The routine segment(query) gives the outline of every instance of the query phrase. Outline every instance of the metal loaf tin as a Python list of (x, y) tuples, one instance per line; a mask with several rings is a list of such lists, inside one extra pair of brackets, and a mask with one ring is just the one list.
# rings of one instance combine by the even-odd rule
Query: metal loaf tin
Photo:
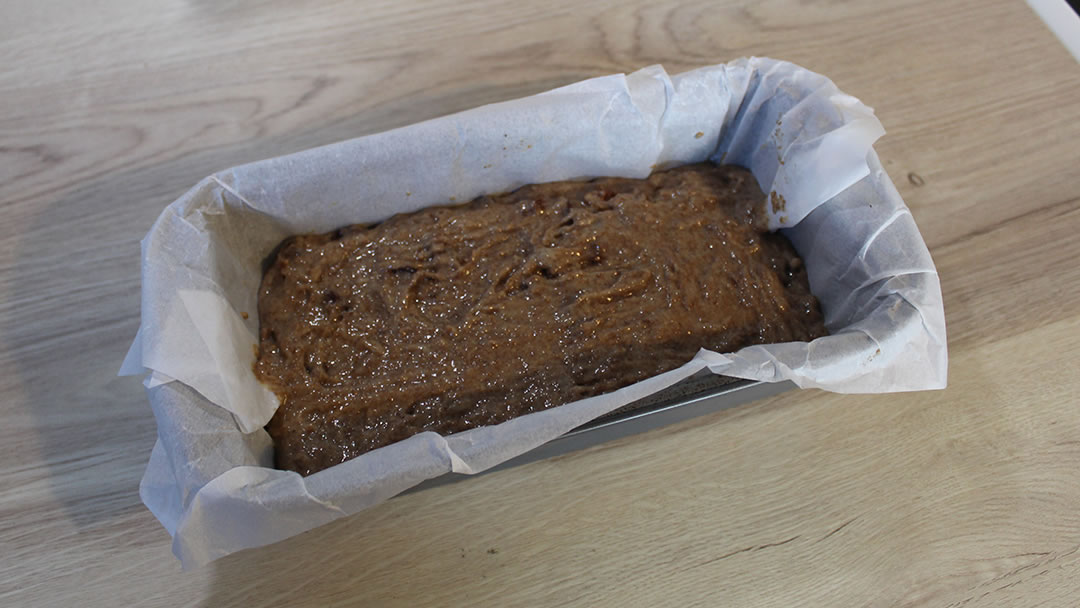
[[(656, 65), (631, 74), (601, 77), (540, 94), (218, 172), (206, 178), (164, 210), (142, 243), (142, 323), (123, 370), (144, 375), (159, 434), (139, 490), (144, 502), (173, 537), (173, 550), (186, 566), (202, 564), (238, 550), (272, 543), (378, 504), (409, 489), (553, 455), (746, 402), (796, 385), (842, 392), (884, 392), (944, 387), (947, 362), (943, 309), (936, 269), (910, 214), (871, 146), (885, 132), (869, 107), (838, 90), (827, 78), (789, 63), (751, 57), (671, 76)], [(642, 178), (655, 168), (704, 161), (748, 167), (769, 197), (769, 227), (783, 230), (806, 262), (811, 288), (821, 301), (829, 334), (810, 343), (758, 345), (725, 354), (703, 351), (682, 367), (610, 393), (449, 436), (422, 433), (307, 476), (274, 469), (271, 440), (263, 428), (277, 407), (277, 398), (251, 374), (258, 326), (254, 315), (262, 259), (290, 234), (328, 231), (345, 224), (380, 221), (392, 215), (533, 183), (611, 175)], [(733, 382), (710, 374), (755, 380)]]
[[(660, 392), (625, 406), (581, 426), (532, 450), (485, 471), (481, 475), (561, 455), (734, 407), (779, 394), (798, 387), (790, 381), (769, 383), (725, 377), (702, 371)], [(424, 482), (408, 491), (409, 493), (468, 479), (478, 475), (448, 473)]]

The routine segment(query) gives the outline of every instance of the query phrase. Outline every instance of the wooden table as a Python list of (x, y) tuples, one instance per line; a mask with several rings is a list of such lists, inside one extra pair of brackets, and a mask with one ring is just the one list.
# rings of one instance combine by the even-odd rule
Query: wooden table
[[(582, 0), (521, 3), (504, 0), (393, 2), (241, 1), (7, 0), (0, 9), (0, 553), (0, 605), (89, 606), (419, 605), (1066, 606), (1080, 599), (1080, 68), (1024, 3), (1014, 0), (902, 0), (895, 2)], [(222, 168), (532, 93), (588, 77), (661, 63), (673, 72), (747, 55), (782, 57), (823, 73), (876, 109), (889, 132), (876, 149), (914, 214), (941, 272), (952, 356), (950, 387), (942, 392), (863, 397), (800, 391), (563, 457), (407, 496), (265, 549), (235, 555), (185, 574), (171, 554), (168, 536), (139, 501), (137, 486), (156, 435), (154, 422), (139, 383), (114, 376), (139, 322), (139, 241), (162, 208), (202, 177)]]

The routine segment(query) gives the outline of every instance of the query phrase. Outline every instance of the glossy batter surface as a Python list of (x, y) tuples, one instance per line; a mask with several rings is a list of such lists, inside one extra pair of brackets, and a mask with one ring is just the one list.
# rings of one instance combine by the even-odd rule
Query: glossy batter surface
[(816, 299), (811, 294), (801, 260), (784, 236), (766, 232), (763, 211), (766, 200), (750, 172), (741, 168), (700, 164), (655, 173), (645, 180), (614, 178), (526, 186), (512, 193), (481, 198), (462, 206), (433, 208), (395, 217), (375, 226), (352, 225), (327, 234), (295, 236), (283, 244), (264, 276), (259, 297), (260, 341), (255, 373), (279, 395), (282, 403), (267, 428), (275, 443), (276, 466), (306, 475), (425, 430), (449, 434), (610, 391), (685, 364), (702, 347), (726, 353), (751, 344), (813, 339), (826, 333)]

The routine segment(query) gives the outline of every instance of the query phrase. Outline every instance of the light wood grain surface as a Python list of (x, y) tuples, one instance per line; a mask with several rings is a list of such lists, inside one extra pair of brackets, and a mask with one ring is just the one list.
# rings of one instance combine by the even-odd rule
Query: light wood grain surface
[[(6, 0), (0, 7), (0, 575), (0, 606), (582, 605), (691, 606), (1071, 606), (1080, 599), (1080, 66), (1019, 0), (898, 0), (890, 3), (798, 0), (457, 1), (367, 2), (216, 0)], [(749, 55), (785, 58), (827, 75), (874, 108), (889, 132), (876, 148), (920, 226), (941, 272), (951, 348), (950, 388), (942, 392), (852, 397), (805, 390), (555, 459), (403, 497), (271, 547), (232, 556), (185, 574), (171, 555), (168, 535), (138, 501), (137, 486), (156, 433), (140, 384), (114, 376), (138, 323), (139, 241), (161, 209), (202, 177), (219, 169), (531, 93), (593, 76), (662, 63), (672, 72)]]

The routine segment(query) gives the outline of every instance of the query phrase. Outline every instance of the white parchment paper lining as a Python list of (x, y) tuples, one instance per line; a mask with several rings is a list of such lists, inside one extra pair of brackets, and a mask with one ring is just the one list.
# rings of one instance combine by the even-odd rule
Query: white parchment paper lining
[[(449, 472), (476, 473), (542, 444), (582, 424), (706, 368), (725, 375), (844, 392), (891, 392), (945, 387), (947, 360), (943, 309), (937, 271), (910, 214), (871, 148), (884, 131), (870, 108), (838, 90), (830, 80), (789, 63), (753, 57), (670, 76), (658, 65), (630, 74), (596, 78), (537, 95), (227, 170), (206, 178), (164, 211), (142, 243), (142, 324), (121, 373), (143, 374), (158, 427), (158, 440), (140, 488), (142, 499), (173, 537), (173, 550), (187, 568), (242, 549), (272, 543), (379, 503), (427, 479)], [(529, 183), (601, 176), (645, 177), (655, 168), (705, 160), (748, 166), (772, 200), (770, 225), (784, 229), (806, 261), (812, 288), (822, 302), (831, 335), (811, 342), (748, 347), (730, 355), (704, 351), (685, 366), (613, 393), (448, 437), (426, 432), (307, 477), (273, 469), (270, 439), (262, 428), (277, 407), (276, 398), (255, 380), (252, 370), (257, 331), (256, 297), (263, 259), (280, 240), (293, 233), (330, 230), (343, 224), (379, 221), (393, 214), (510, 189)]]

